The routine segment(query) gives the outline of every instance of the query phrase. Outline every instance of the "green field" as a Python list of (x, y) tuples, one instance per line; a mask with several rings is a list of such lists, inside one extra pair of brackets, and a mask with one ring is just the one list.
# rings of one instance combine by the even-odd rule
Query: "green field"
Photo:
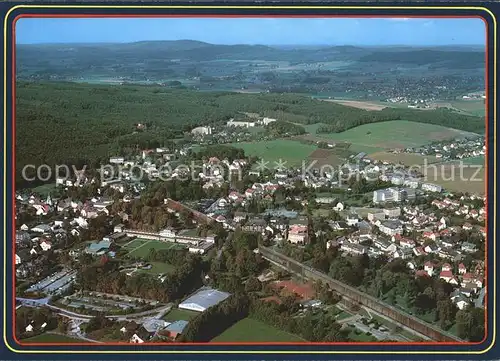
[(242, 148), (247, 156), (255, 156), (269, 162), (268, 167), (272, 167), (276, 166), (273, 162), (281, 160), (287, 163), (285, 166), (294, 165), (300, 165), (302, 161), (307, 159), (307, 158), (317, 147), (313, 145), (305, 144), (296, 141), (283, 139), (269, 141), (255, 142), (232, 143), (231, 145), (237, 148)]
[(471, 115), (480, 116), (485, 116), (486, 110), (485, 104), (483, 99), (472, 99), (470, 100), (460, 100), (452, 101), (451, 104), (454, 108)]
[(164, 320), (168, 322), (173, 322), (177, 321), (182, 320), (188, 321), (201, 313), (198, 312), (187, 310), (180, 309), (176, 308), (177, 309), (173, 309), (163, 317)]
[(307, 133), (309, 133), (315, 135), (318, 128), (327, 124), (320, 123), (317, 123), (313, 124), (307, 124), (309, 125), (297, 124), (303, 126)]
[(382, 149), (410, 147), (417, 147), (434, 141), (452, 139), (469, 133), (436, 125), (399, 120), (397, 121), (389, 121), (362, 125), (340, 133), (320, 134), (322, 138), (348, 142), (352, 144), (349, 150), (362, 151), (369, 153)]
[(174, 243), (170, 243), (152, 240), (141, 240), (141, 244), (138, 245), (134, 248), (126, 247), (131, 251), (126, 255), (135, 258), (143, 258), (147, 256), (151, 248), (157, 250), (177, 248), (183, 248), (184, 246)]
[(21, 342), (24, 343), (87, 343), (87, 341), (81, 339), (55, 334), (44, 333), (30, 338), (22, 339)]
[(46, 184), (33, 188), (32, 191), (37, 193), (44, 197), (49, 196), (47, 195), (52, 194), (55, 192), (56, 188), (56, 187), (55, 183), (49, 183), (47, 184)]
[(249, 318), (245, 318), (235, 324), (213, 339), (212, 342), (301, 342), (305, 342), (305, 340), (296, 335), (291, 334), (277, 329), (271, 326), (269, 326), (259, 321)]
[(465, 164), (472, 165), (485, 165), (485, 157), (483, 156), (477, 156), (479, 157), (474, 157), (463, 159), (462, 158), (462, 162)]

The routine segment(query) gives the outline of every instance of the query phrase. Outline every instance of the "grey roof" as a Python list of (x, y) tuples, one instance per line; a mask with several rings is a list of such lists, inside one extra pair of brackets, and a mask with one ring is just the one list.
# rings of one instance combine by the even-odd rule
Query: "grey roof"
[(203, 309), (207, 309), (221, 302), (231, 295), (228, 293), (209, 288), (202, 288), (196, 293), (190, 297), (180, 304), (179, 303), (179, 308), (192, 308), (188, 306), (192, 305), (191, 304)]
[(165, 330), (170, 332), (181, 333), (188, 324), (188, 321), (182, 320), (178, 320), (180, 321), (176, 321), (166, 327)]

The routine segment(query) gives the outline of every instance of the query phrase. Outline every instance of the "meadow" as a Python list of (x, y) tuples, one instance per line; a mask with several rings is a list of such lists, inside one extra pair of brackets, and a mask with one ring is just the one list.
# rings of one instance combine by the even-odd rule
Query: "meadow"
[(392, 163), (396, 163), (400, 162), (407, 166), (418, 165), (430, 164), (435, 163), (440, 160), (433, 156), (424, 156), (419, 154), (413, 153), (393, 153), (384, 151), (373, 153), (368, 155), (369, 158), (374, 160), (385, 161)]
[(251, 318), (245, 318), (235, 324), (213, 339), (211, 342), (306, 342), (305, 340), (296, 335), (282, 331)]
[[(247, 156), (254, 156), (269, 162), (279, 161), (280, 159), (285, 162), (287, 166), (292, 165), (301, 165), (303, 160), (306, 160), (307, 158), (317, 147), (313, 145), (303, 144), (293, 140), (283, 139), (278, 140), (255, 142), (233, 143), (232, 146), (243, 149)], [(267, 166), (274, 167), (274, 163), (272, 163)]]
[[(371, 148), (388, 149), (395, 148), (417, 147), (435, 141), (451, 139), (457, 137), (464, 136), (471, 133), (436, 125), (399, 120), (397, 121), (391, 121), (374, 123), (362, 125), (345, 131), (340, 133), (322, 134), (320, 136), (325, 139), (343, 141), (351, 143), (350, 150), (357, 149), (366, 149), (365, 152)], [(377, 150), (371, 149), (370, 153)]]

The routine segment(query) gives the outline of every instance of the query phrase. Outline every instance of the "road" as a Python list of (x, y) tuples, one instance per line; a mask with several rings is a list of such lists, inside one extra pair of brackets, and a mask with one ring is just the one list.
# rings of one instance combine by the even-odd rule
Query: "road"
[[(49, 299), (50, 298), (36, 299), (16, 298), (17, 301), (21, 302), (24, 306), (31, 307), (47, 307), (51, 309), (57, 313), (63, 316), (80, 321), (85, 321), (87, 322), (94, 317), (90, 315), (76, 313), (57, 306), (52, 305), (48, 303)], [(152, 318), (150, 317), (157, 316), (153, 318), (160, 318), (164, 316), (172, 308), (173, 304), (170, 303), (166, 305), (155, 309), (132, 314), (122, 315), (109, 315), (105, 317), (118, 321), (125, 321), (145, 317)]]

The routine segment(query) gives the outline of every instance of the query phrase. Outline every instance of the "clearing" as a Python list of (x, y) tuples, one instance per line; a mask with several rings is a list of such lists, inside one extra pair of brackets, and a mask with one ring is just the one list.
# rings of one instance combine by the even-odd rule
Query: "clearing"
[(296, 165), (301, 165), (302, 163), (317, 147), (313, 145), (303, 144), (293, 140), (281, 139), (269, 141), (253, 142), (232, 143), (231, 146), (245, 150), (245, 155), (257, 157), (265, 161), (271, 162), (267, 166), (271, 168), (275, 167), (274, 162), (281, 160), (286, 163), (285, 166)]
[(235, 324), (213, 339), (211, 342), (306, 342), (305, 340), (296, 335), (282, 331), (251, 318), (245, 318)]
[[(387, 149), (399, 148), (416, 147), (427, 144), (433, 141), (446, 140), (468, 135), (472, 135), (470, 133), (437, 125), (400, 120), (396, 121), (390, 121), (367, 124), (356, 127), (340, 133), (321, 134), (322, 138), (347, 142), (352, 144), (349, 150), (364, 151), (371, 154), (377, 150), (365, 151), (367, 150), (358, 150), (368, 147)], [(352, 147), (359, 146), (359, 148)]]

